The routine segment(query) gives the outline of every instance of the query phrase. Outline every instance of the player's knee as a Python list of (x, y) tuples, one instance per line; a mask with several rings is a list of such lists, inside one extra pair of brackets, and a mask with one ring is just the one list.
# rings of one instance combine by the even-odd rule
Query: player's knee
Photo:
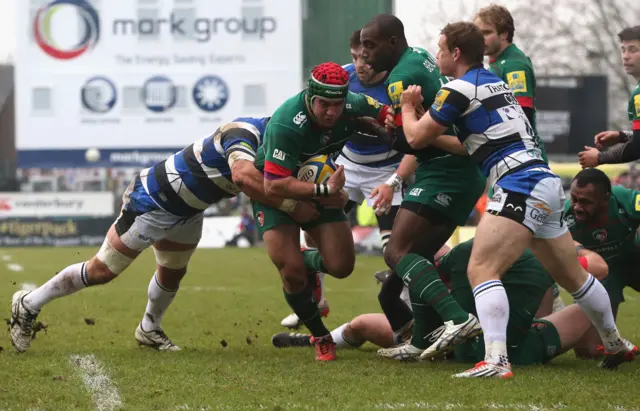
[(387, 245), (384, 251), (384, 258), (385, 262), (389, 268), (394, 269), (402, 258), (402, 251), (398, 248), (396, 243), (394, 243), (392, 239)]
[(191, 257), (195, 250), (195, 248), (187, 250), (175, 251), (159, 250), (154, 247), (154, 252), (158, 268), (162, 269), (172, 276), (184, 275), (186, 273), (187, 267)]
[(308, 283), (307, 269), (302, 261), (298, 262), (290, 261), (289, 262), (285, 262), (279, 270), (285, 290), (291, 293), (297, 293), (304, 290)]
[(117, 274), (113, 273), (105, 263), (100, 260), (96, 255), (90, 260), (89, 260), (86, 267), (87, 277), (89, 284), (94, 285), (106, 284), (116, 278)]
[(107, 238), (106, 238), (97, 254), (89, 262), (87, 268), (87, 278), (90, 284), (103, 284), (111, 281), (125, 270), (135, 259), (121, 253), (112, 246)]
[(326, 259), (324, 262), (325, 267), (331, 276), (336, 278), (341, 279), (348, 277), (353, 271), (355, 267), (355, 255), (351, 255), (350, 253), (345, 253), (335, 258)]

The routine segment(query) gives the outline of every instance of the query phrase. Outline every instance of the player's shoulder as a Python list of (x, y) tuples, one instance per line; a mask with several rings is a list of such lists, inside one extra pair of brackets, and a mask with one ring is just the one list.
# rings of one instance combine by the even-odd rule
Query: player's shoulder
[(375, 108), (380, 108), (384, 103), (377, 100), (376, 98), (364, 93), (355, 92), (349, 91), (346, 97), (345, 102), (345, 107), (344, 114), (348, 116), (354, 114), (360, 113), (362, 111), (363, 105), (367, 104)]
[(254, 133), (258, 137), (263, 136), (267, 124), (270, 118), (266, 117), (261, 118), (251, 117), (237, 117), (229, 124), (239, 128), (244, 128)]
[(476, 75), (469, 72), (460, 78), (454, 79), (443, 85), (439, 93), (441, 95), (442, 93), (449, 94), (453, 91), (469, 99), (473, 99), (478, 93), (478, 87), (487, 83), (485, 82), (479, 83)]
[(640, 118), (640, 81), (637, 86), (633, 89), (630, 99), (631, 103), (632, 103), (634, 108), (635, 108), (635, 117), (636, 117)]
[(632, 197), (639, 193), (638, 192), (634, 190), (626, 188), (622, 186), (618, 185), (614, 185), (613, 187), (612, 185), (612, 197), (616, 199), (616, 200), (620, 202), (625, 202), (627, 201)]
[(309, 120), (304, 97), (305, 90), (301, 92), (285, 101), (273, 114), (273, 115), (268, 122), (266, 129), (268, 132), (276, 128), (280, 129), (285, 128), (292, 132), (302, 134), (304, 129), (308, 126)]

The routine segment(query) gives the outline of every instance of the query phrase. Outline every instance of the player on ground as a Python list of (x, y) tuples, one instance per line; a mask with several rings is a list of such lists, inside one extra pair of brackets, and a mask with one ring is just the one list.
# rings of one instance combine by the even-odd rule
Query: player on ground
[[(344, 189), (349, 196), (349, 202), (345, 208), (346, 213), (366, 200), (368, 205), (380, 211), (376, 215), (380, 231), (383, 252), (385, 250), (390, 237), (394, 219), (402, 201), (402, 178), (395, 172), (404, 154), (389, 148), (388, 142), (362, 130), (358, 130), (349, 138), (335, 164), (344, 166), (345, 181)], [(376, 73), (363, 61), (360, 38), (360, 30), (356, 30), (350, 38), (350, 51), (353, 63), (343, 66), (349, 75), (349, 91), (356, 93), (363, 93), (384, 104), (390, 105), (384, 81), (388, 72)], [(324, 297), (324, 273), (318, 273), (321, 288), (319, 305), (322, 316), (328, 314), (329, 307)], [(294, 312), (282, 320), (281, 325), (288, 328), (298, 328), (301, 324)], [(308, 235), (305, 235), (307, 246), (311, 246)]]
[(505, 7), (494, 4), (479, 10), (474, 18), (474, 23), (484, 35), (485, 45), (484, 54), (490, 57), (490, 71), (507, 83), (518, 101), (531, 125), (535, 134), (535, 144), (540, 150), (543, 161), (548, 162), (544, 146), (537, 132), (536, 121), (535, 96), (536, 92), (536, 80), (533, 65), (529, 57), (513, 43), (515, 28), (514, 20), (510, 13)]
[(601, 255), (609, 266), (609, 275), (602, 282), (609, 294), (614, 319), (617, 315), (619, 306), (624, 300), (623, 289), (628, 286), (640, 292), (640, 251), (636, 245), (637, 230), (640, 225), (640, 192), (619, 186), (613, 186), (605, 173), (597, 169), (584, 169), (575, 176), (571, 186), (571, 197), (565, 206), (565, 221), (574, 239), (584, 247)]
[[(621, 31), (618, 35), (621, 45), (621, 55), (625, 72), (633, 77), (638, 84), (633, 91), (628, 104), (628, 117), (632, 124), (632, 130), (616, 131), (605, 131), (595, 135), (595, 147), (585, 147), (585, 151), (579, 153), (579, 162), (584, 167), (595, 167), (601, 164), (613, 164), (629, 162), (640, 159), (640, 26), (635, 26)], [(612, 147), (605, 151), (607, 147)]]
[(265, 196), (263, 177), (252, 164), (268, 119), (239, 118), (221, 127), (211, 136), (201, 139), (165, 160), (141, 171), (130, 184), (123, 196), (123, 205), (121, 213), (109, 230), (102, 246), (96, 255), (89, 260), (68, 266), (35, 291), (17, 291), (12, 298), (12, 319), (10, 328), (13, 346), (21, 353), (30, 347), (34, 323), (42, 307), (54, 299), (72, 294), (85, 288), (110, 282), (126, 269), (144, 249), (153, 246), (156, 259), (156, 271), (149, 285), (147, 306), (141, 322), (135, 330), (135, 338), (141, 344), (163, 350), (180, 350), (166, 335), (161, 326), (162, 318), (177, 292), (189, 261), (201, 237), (204, 210), (221, 199), (236, 196), (241, 190), (251, 197), (272, 205), (290, 214), (291, 218), (301, 222), (316, 218), (318, 214), (313, 204)]
[[(461, 338), (470, 337), (481, 331), (476, 318), (460, 308), (440, 280), (432, 264), (434, 255), (451, 236), (457, 226), (464, 225), (485, 188), (485, 180), (454, 136), (453, 128), (447, 132), (451, 140), (442, 140), (443, 146), (433, 142), (428, 146), (412, 147), (408, 145), (400, 129), (395, 131), (394, 149), (413, 156), (405, 156), (398, 168), (397, 174), (405, 180), (414, 168), (417, 160), (416, 181), (409, 187), (393, 224), (392, 235), (385, 253), (385, 261), (395, 274), (385, 278), (379, 298), (383, 310), (388, 317), (393, 329), (399, 334), (403, 333), (410, 324), (405, 322), (411, 315), (399, 297), (404, 283), (408, 285), (411, 302), (431, 305)], [(423, 108), (429, 108), (442, 84), (447, 81), (441, 74), (432, 55), (424, 50), (408, 46), (402, 22), (394, 15), (382, 14), (373, 18), (361, 31), (362, 52), (365, 62), (378, 72), (388, 71), (387, 91), (396, 112), (396, 122), (401, 120), (400, 94), (411, 85), (422, 86)], [(464, 155), (455, 155), (442, 149), (444, 147)], [(446, 141), (454, 143), (447, 146)], [(419, 105), (411, 109), (416, 111)]]
[[(503, 281), (508, 294), (512, 299), (521, 298), (526, 302), (523, 306), (511, 307), (508, 329), (510, 350), (514, 363), (521, 365), (546, 363), (554, 357), (577, 345), (591, 324), (576, 304), (541, 320), (532, 316), (552, 281), (549, 275), (528, 249), (505, 274)], [(379, 350), (381, 356), (398, 360), (419, 360), (424, 349), (405, 350), (402, 346), (390, 348), (403, 343), (402, 339), (397, 339), (383, 314), (363, 314), (331, 332), (339, 348), (358, 348), (368, 341), (387, 349)], [(464, 307), (475, 313), (473, 293), (466, 273), (473, 240), (469, 240), (455, 247), (443, 257), (438, 259), (437, 268), (439, 274), (452, 288), (452, 295)], [(416, 318), (415, 334), (408, 345), (412, 346), (419, 340), (424, 347), (429, 339), (434, 339), (443, 330), (442, 321), (430, 306), (426, 317)], [(484, 348), (481, 338), (462, 344), (455, 352), (455, 359), (466, 362), (480, 361), (484, 355)], [(272, 342), (277, 348), (310, 346), (310, 336), (301, 334), (281, 333), (273, 337)], [(599, 255), (583, 248), (579, 253), (579, 259), (593, 268), (595, 275), (606, 277), (607, 265)]]
[[(561, 179), (551, 172), (536, 146), (531, 125), (507, 84), (482, 66), (484, 45), (483, 35), (475, 25), (465, 22), (449, 24), (443, 29), (439, 42), (438, 63), (442, 73), (456, 78), (441, 89), (429, 112), (418, 121), (414, 108), (423, 102), (420, 87), (411, 87), (402, 94), (403, 126), (409, 144), (416, 146), (426, 145), (454, 124), (460, 130), (459, 139), (488, 178), (494, 194), (476, 230), (476, 240), (468, 267), (468, 273), (484, 335), (486, 350), (485, 361), (481, 361), (473, 368), (455, 375), (459, 377), (512, 377), (506, 345), (506, 333), (509, 316), (509, 301), (500, 278), (526, 248), (530, 248), (559, 284), (571, 293), (577, 303), (593, 322), (604, 344), (606, 357), (600, 366), (613, 369), (624, 361), (633, 344), (621, 338), (615, 323), (607, 292), (603, 285), (581, 267), (575, 257), (575, 247), (562, 218), (565, 199)], [(456, 336), (445, 329), (432, 350), (426, 350), (432, 356), (458, 342)]]
[[(341, 165), (325, 184), (315, 184), (298, 180), (292, 176), (299, 163), (319, 154), (330, 154), (340, 150), (359, 124), (358, 117), (371, 117), (383, 123), (391, 108), (363, 94), (356, 94), (348, 91), (349, 75), (340, 65), (331, 62), (320, 64), (314, 68), (309, 79), (308, 88), (287, 101), (277, 109), (267, 126), (263, 144), (257, 153), (256, 166), (265, 174), (265, 190), (267, 194), (289, 198), (329, 200), (320, 205), (320, 217), (306, 224), (298, 224), (286, 214), (261, 202), (253, 202), (254, 214), (271, 259), (282, 277), (285, 299), (314, 337), (317, 360), (326, 361), (335, 359), (335, 345), (321, 318), (311, 284), (315, 283), (315, 277), (310, 279), (310, 274), (317, 272), (327, 273), (337, 278), (344, 278), (350, 275), (354, 267), (355, 257), (352, 233), (343, 210), (344, 203), (340, 191), (344, 184), (344, 170)], [(318, 249), (300, 252), (300, 228), (311, 236)]]

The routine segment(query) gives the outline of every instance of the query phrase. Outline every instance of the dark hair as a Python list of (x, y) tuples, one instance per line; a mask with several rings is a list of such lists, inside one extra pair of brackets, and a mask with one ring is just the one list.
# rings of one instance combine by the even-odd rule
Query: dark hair
[(466, 62), (471, 65), (482, 64), (484, 57), (484, 36), (477, 26), (470, 22), (457, 22), (448, 24), (442, 29), (442, 34), (446, 37), (448, 50), (452, 52), (455, 48), (459, 49)]
[(495, 26), (497, 34), (507, 33), (507, 41), (511, 43), (513, 40), (515, 29), (514, 19), (508, 9), (502, 6), (494, 4), (488, 6), (479, 10), (475, 17), (480, 19), (485, 23)]
[(618, 33), (618, 37), (621, 42), (623, 41), (627, 41), (640, 40), (640, 26), (635, 26), (633, 27), (629, 27), (625, 28), (621, 31)]
[(351, 48), (355, 49), (360, 47), (361, 46), (361, 42), (360, 37), (361, 29), (357, 29), (359, 30), (354, 31), (351, 36), (349, 40), (350, 48)]
[(380, 14), (373, 17), (364, 27), (370, 27), (375, 26), (378, 30), (379, 35), (384, 38), (388, 39), (394, 36), (401, 40), (406, 40), (404, 30), (404, 26), (401, 20), (397, 17), (391, 14)]
[(576, 182), (577, 186), (581, 188), (585, 187), (589, 184), (593, 184), (596, 189), (600, 190), (601, 194), (611, 193), (612, 187), (611, 182), (607, 174), (600, 170), (596, 168), (587, 168), (582, 170), (574, 177), (573, 181)]

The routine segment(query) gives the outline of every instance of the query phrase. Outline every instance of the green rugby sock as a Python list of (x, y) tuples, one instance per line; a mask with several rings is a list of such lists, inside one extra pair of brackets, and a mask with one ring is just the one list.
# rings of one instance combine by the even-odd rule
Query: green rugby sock
[(399, 263), (396, 268), (396, 272), (408, 287), (412, 303), (425, 304), (432, 306), (444, 321), (452, 321), (456, 324), (466, 322), (469, 314), (462, 309), (456, 301), (449, 293), (446, 287), (441, 280), (434, 266), (427, 260), (416, 254), (407, 254)]
[(318, 304), (314, 297), (310, 286), (308, 284), (304, 290), (299, 293), (289, 293), (285, 290), (283, 290), (287, 302), (293, 310), (294, 312), (309, 330), (314, 337), (321, 337), (330, 334), (329, 330), (324, 325), (318, 309)]
[(415, 304), (412, 303), (412, 307), (414, 315), (414, 321), (413, 332), (411, 341), (411, 345), (423, 350), (427, 348), (436, 341), (431, 337), (430, 334), (439, 327), (443, 325), (442, 319), (433, 307), (421, 303)]
[(322, 256), (318, 250), (303, 250), (303, 257), (305, 266), (307, 267), (309, 271), (314, 272), (319, 271), (317, 272), (328, 273), (323, 263)]

